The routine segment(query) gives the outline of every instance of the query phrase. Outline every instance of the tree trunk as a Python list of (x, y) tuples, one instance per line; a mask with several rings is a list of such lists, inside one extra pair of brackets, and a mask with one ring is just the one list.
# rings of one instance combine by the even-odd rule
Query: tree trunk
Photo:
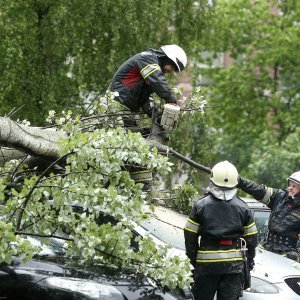
[(57, 131), (54, 129), (43, 129), (36, 127), (31, 127), (21, 124), (15, 122), (8, 118), (4, 117), (0, 117), (0, 141), (1, 151), (0, 156), (1, 156), (0, 160), (2, 163), (8, 160), (13, 159), (20, 158), (27, 154), (44, 159), (49, 160), (57, 160), (60, 156), (58, 147), (55, 143), (59, 138), (65, 136), (65, 133), (62, 131)]
[[(42, 129), (38, 127), (31, 127), (17, 123), (8, 118), (0, 117), (0, 164), (1, 164), (12, 159), (20, 159), (27, 155), (33, 156), (26, 158), (25, 162), (29, 164), (36, 165), (41, 164), (45, 161), (53, 161), (59, 158), (60, 156), (58, 147), (55, 142), (61, 137), (66, 136), (65, 132), (52, 129)], [(163, 154), (171, 153), (184, 162), (195, 168), (207, 173), (210, 173), (210, 169), (191, 160), (177, 152), (173, 149), (166, 146), (161, 143), (162, 139), (158, 133), (155, 130), (147, 141), (150, 147), (154, 146)]]

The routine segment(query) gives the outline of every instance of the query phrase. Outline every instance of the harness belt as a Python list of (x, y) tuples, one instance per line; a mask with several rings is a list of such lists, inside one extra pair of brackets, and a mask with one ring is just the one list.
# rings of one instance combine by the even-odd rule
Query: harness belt
[(272, 244), (284, 245), (285, 246), (292, 247), (296, 248), (297, 244), (297, 239), (289, 236), (284, 236), (270, 232), (268, 232), (266, 241)]

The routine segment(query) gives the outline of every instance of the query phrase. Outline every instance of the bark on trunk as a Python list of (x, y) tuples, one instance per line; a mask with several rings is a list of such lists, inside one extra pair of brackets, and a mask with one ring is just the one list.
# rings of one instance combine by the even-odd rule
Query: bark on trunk
[(59, 138), (65, 136), (65, 133), (62, 131), (57, 131), (54, 129), (43, 129), (36, 127), (31, 127), (21, 124), (15, 122), (8, 118), (4, 117), (0, 117), (0, 139), (1, 153), (2, 161), (7, 160), (14, 158), (19, 158), (27, 154), (49, 160), (57, 160), (60, 156), (58, 147), (55, 143)]

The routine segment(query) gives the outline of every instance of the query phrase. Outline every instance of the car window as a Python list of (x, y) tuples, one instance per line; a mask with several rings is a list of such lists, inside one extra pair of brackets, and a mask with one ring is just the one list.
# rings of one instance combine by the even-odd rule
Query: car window
[(270, 212), (269, 210), (262, 210), (254, 209), (256, 210), (252, 210), (253, 216), (256, 223), (257, 228), (258, 232), (258, 240), (261, 241), (265, 236), (267, 232), (268, 228), (268, 224), (269, 220)]

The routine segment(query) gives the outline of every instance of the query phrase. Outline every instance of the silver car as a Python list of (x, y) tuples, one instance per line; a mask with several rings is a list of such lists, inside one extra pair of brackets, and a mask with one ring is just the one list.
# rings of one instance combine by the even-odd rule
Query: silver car
[[(278, 299), (283, 300), (293, 300), (300, 299), (300, 264), (284, 257), (264, 250), (257, 247), (255, 261), (255, 266), (251, 278), (251, 288), (244, 291), (242, 299), (246, 300), (250, 299), (255, 300), (274, 300)], [(154, 238), (158, 243), (165, 243), (173, 245), (173, 254), (185, 255), (185, 250), (183, 229), (187, 220), (187, 216), (178, 213), (168, 208), (157, 206), (155, 212), (156, 217), (151, 218), (143, 223), (141, 228), (136, 230), (142, 235), (147, 231), (150, 231)], [(265, 220), (259, 220), (259, 222), (266, 226), (268, 215), (265, 211), (265, 207), (262, 207)], [(253, 215), (262, 218), (262, 214), (258, 213)], [(253, 205), (254, 207), (261, 208), (259, 205)]]
[(289, 300), (300, 299), (300, 264), (294, 261), (277, 254), (261, 249), (257, 246), (255, 261), (255, 266), (251, 274), (251, 286), (248, 290), (244, 291), (242, 299), (273, 300), (280, 299), (285, 300), (285, 299)]

